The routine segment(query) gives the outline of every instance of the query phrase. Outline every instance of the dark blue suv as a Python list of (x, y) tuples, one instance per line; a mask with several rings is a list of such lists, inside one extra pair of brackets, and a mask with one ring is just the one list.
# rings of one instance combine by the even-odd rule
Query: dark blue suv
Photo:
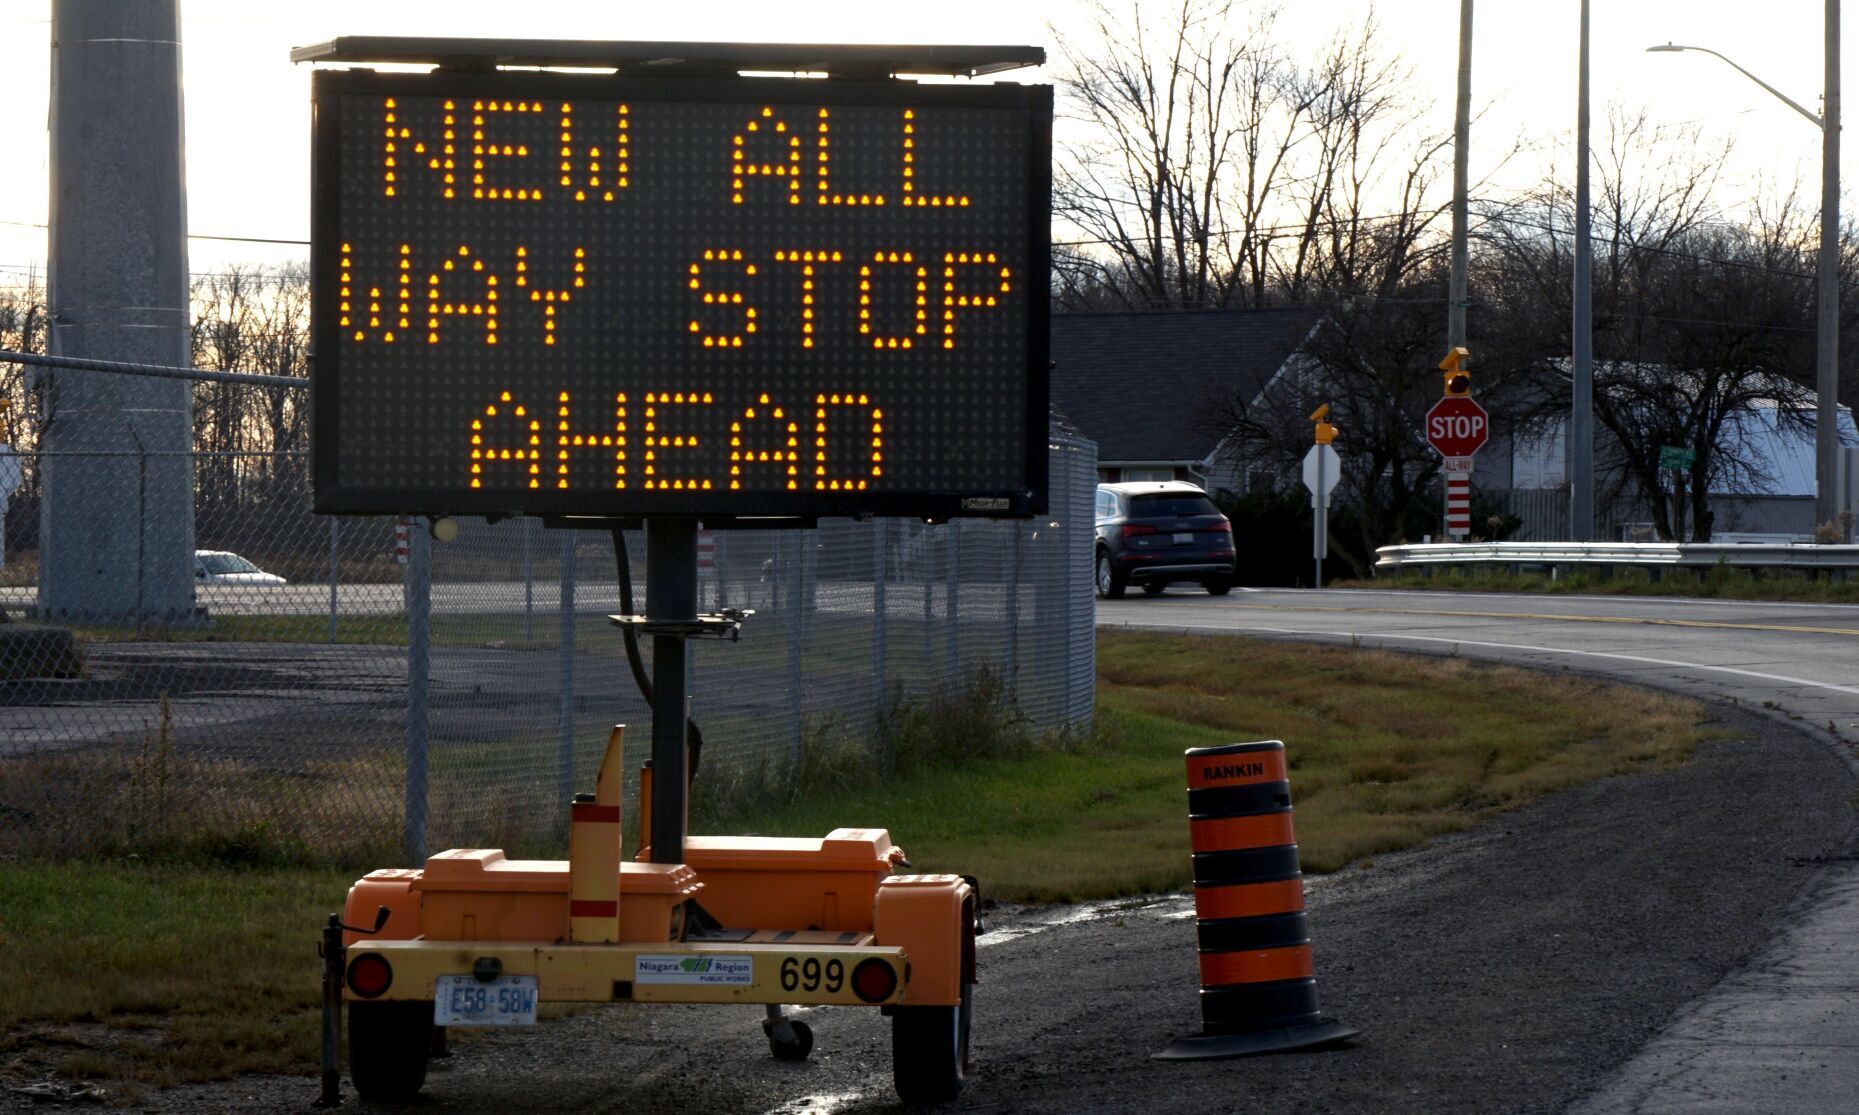
[(1184, 481), (1107, 483), (1097, 487), (1095, 578), (1097, 596), (1111, 599), (1122, 598), (1127, 586), (1138, 583), (1148, 595), (1160, 595), (1171, 581), (1197, 582), (1213, 595), (1225, 595), (1231, 590), (1235, 568), (1235, 551), (1231, 524), (1201, 489)]

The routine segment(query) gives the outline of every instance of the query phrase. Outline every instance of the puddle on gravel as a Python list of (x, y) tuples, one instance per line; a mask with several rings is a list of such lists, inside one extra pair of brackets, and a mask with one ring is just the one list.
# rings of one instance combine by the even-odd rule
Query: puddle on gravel
[(1013, 915), (1005, 919), (1006, 924), (993, 924), (976, 942), (978, 947), (988, 947), (1027, 937), (1055, 928), (1109, 918), (1130, 916), (1172, 918), (1192, 915), (1191, 897), (1171, 895), (1148, 899), (1128, 899), (1049, 909), (1033, 913), (1024, 920)]
[(864, 1098), (866, 1093), (856, 1091), (799, 1097), (768, 1110), (764, 1115), (831, 1115)]
[[(1192, 894), (1174, 894), (1046, 908), (1019, 908), (997, 914), (991, 920), (986, 933), (977, 938), (977, 947), (987, 947), (1025, 938), (1055, 928), (1118, 917), (1142, 917), (1163, 920), (1192, 919), (1195, 915)], [(1306, 894), (1327, 882), (1327, 877), (1304, 877)]]

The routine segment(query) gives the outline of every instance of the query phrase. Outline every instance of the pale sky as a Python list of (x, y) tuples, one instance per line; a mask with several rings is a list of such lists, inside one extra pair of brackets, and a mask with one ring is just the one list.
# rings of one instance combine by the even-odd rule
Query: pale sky
[[(236, 261), (270, 262), (307, 257), (307, 247), (214, 241), (203, 236), (306, 239), (309, 225), (309, 67), (289, 64), (288, 49), (345, 34), (661, 40), (1025, 44), (1057, 52), (1049, 24), (1074, 38), (1087, 37), (1078, 0), (938, 0), (918, 4), (718, 0), (654, 3), (583, 0), (321, 0), (313, 4), (220, 0), (182, 0), (191, 265), (198, 272)], [(1823, 0), (1772, 0), (1758, 7), (1728, 0), (1593, 0), (1593, 89), (1597, 142), (1608, 103), (1644, 107), (1656, 122), (1701, 122), (1712, 135), (1734, 137), (1737, 155), (1721, 201), (1733, 206), (1756, 180), (1799, 182), (1810, 205), (1818, 193), (1820, 134), (1810, 123), (1714, 58), (1699, 54), (1645, 54), (1644, 47), (1670, 40), (1718, 49), (1807, 107), (1819, 109)], [(1501, 183), (1534, 182), (1550, 164), (1570, 172), (1575, 108), (1577, 0), (1481, 0), (1477, 9), (1473, 82), (1474, 104), (1490, 108), (1472, 136), (1473, 177), (1489, 167), (1489, 155), (1524, 137), (1527, 153), (1507, 167)], [(44, 264), (46, 199), (50, 0), (0, 0), (0, 77), (10, 106), (5, 172), (0, 174), (0, 282)], [(1440, 130), (1451, 128), (1459, 0), (1383, 0), (1374, 6), (1389, 37), (1420, 69), (1416, 94), (1432, 101)], [(1337, 28), (1357, 25), (1371, 6), (1366, 0), (1303, 0), (1285, 5), (1279, 35), (1298, 57), (1315, 53)], [(1845, 64), (1846, 116), (1859, 119), (1859, 65)], [(1859, 167), (1859, 142), (1845, 144), (1843, 182)], [(1165, 19), (1174, 5), (1166, 0), (1140, 0), (1152, 19)], [(1050, 81), (1042, 71), (1028, 70), (1005, 80)]]

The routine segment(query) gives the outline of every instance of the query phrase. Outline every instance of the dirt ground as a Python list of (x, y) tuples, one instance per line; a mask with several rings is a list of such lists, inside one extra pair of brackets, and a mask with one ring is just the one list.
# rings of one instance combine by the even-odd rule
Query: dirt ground
[[(1724, 709), (1718, 737), (1681, 769), (1610, 779), (1567, 792), (1416, 852), (1387, 857), (1309, 883), (1310, 918), (1323, 1008), (1363, 1033), (1342, 1050), (1221, 1062), (1158, 1063), (1148, 1055), (1198, 1028), (1192, 909), (1183, 895), (1081, 908), (994, 910), (982, 946), (974, 1026), (975, 1075), (951, 1111), (1026, 1112), (1134, 1111), (1555, 1112), (1597, 1085), (1685, 1002), (1708, 989), (1774, 935), (1827, 861), (1855, 853), (1854, 778), (1824, 742), (1775, 721)], [(419, 1112), (541, 1112), (872, 1113), (892, 1111), (888, 1024), (872, 1010), (808, 1010), (817, 1043), (810, 1062), (783, 1064), (769, 1058), (755, 1008), (596, 1008), (535, 1030), (473, 1037), (433, 1068)], [(139, 1109), (164, 1113), (305, 1109), (317, 1094), (315, 1078), (252, 1078), (154, 1093)], [(0, 1096), (0, 1110), (74, 1109)]]

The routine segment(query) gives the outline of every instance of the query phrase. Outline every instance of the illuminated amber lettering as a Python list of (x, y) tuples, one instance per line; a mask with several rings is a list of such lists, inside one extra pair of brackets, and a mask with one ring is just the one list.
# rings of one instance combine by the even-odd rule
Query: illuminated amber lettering
[[(444, 259), (439, 270), (430, 274), (428, 284), (427, 326), (429, 343), (437, 343), (443, 319), (456, 316), (476, 319), (482, 324), (484, 344), (498, 344), (501, 297), (498, 275), (486, 269), (484, 261), (474, 255), (468, 245), (460, 245), (455, 255)], [(455, 299), (446, 293), (462, 285), (473, 291), (473, 296)]]
[(529, 268), (530, 258), (526, 247), (519, 246), (516, 250), (515, 271), (515, 286), (524, 290), (515, 297), (521, 299), (526, 292), (529, 302), (542, 310), (542, 339), (545, 346), (553, 346), (557, 341), (558, 307), (563, 307), (572, 300), (574, 290), (584, 287), (586, 270), (586, 250), (578, 246), (573, 252), (573, 277), (570, 286), (559, 290), (543, 288), (532, 284)]
[[(471, 112), (471, 197), (478, 200), (503, 201), (539, 201), (546, 193), (531, 161), (531, 150), (526, 142), (499, 142), (493, 133), (500, 118), (512, 120), (517, 126), (511, 130), (519, 136), (536, 130), (530, 123), (543, 112), (541, 102), (480, 100), (473, 102)], [(530, 172), (491, 175), (491, 163), (502, 159), (512, 169)], [(447, 120), (453, 120), (456, 114), (448, 113)]]
[(608, 125), (612, 130), (598, 132), (595, 140), (584, 148), (578, 148), (575, 139), (576, 116), (573, 103), (560, 102), (558, 112), (558, 182), (563, 189), (572, 189), (575, 201), (613, 202), (617, 191), (629, 189), (632, 172), (632, 160), (630, 126), (630, 105), (617, 105)]
[(801, 456), (799, 440), (801, 434), (799, 422), (787, 415), (782, 407), (770, 405), (770, 396), (764, 393), (759, 396), (758, 405), (747, 406), (741, 416), (730, 424), (730, 449), (729, 490), (741, 490), (746, 479), (760, 476), (766, 486), (792, 491), (799, 489)]
[(674, 410), (679, 407), (708, 407), (714, 402), (711, 393), (691, 392), (649, 392), (644, 396), (641, 479), (643, 489), (654, 491), (692, 492), (712, 490), (713, 480), (690, 473), (690, 462), (672, 455), (700, 447), (700, 438), (678, 420)]
[[(912, 252), (875, 251), (869, 261), (861, 265), (859, 284), (859, 328), (861, 335), (869, 338), (873, 349), (912, 349), (917, 337), (926, 335), (928, 330), (927, 311), (928, 299), (927, 292), (928, 268), (917, 265)], [(886, 335), (874, 330), (872, 306), (874, 282), (888, 267), (900, 267), (914, 279), (914, 317), (901, 333)]]
[(385, 287), (374, 285), (363, 286), (355, 280), (356, 269), (351, 245), (344, 243), (339, 258), (338, 321), (346, 339), (357, 344), (372, 341), (389, 344), (405, 339), (412, 326), (412, 250), (410, 245), (402, 244), (397, 248), (394, 281)]
[[(868, 395), (848, 392), (815, 395), (813, 415), (813, 486), (816, 491), (846, 492), (867, 490), (871, 481), (882, 476), (883, 425), (881, 409), (872, 405)], [(864, 414), (849, 416), (855, 426), (869, 426), (869, 446), (858, 445), (854, 453), (863, 458), (857, 466), (843, 472), (832, 468), (828, 434), (832, 410), (851, 408)], [(858, 436), (862, 441), (866, 431), (861, 429)]]
[[(996, 253), (974, 252), (946, 252), (943, 259), (941, 290), (941, 322), (942, 348), (953, 349), (958, 310), (983, 310), (997, 307), (1000, 297), (1012, 291), (1012, 269), (1000, 265)], [(982, 275), (982, 282), (958, 285), (958, 270), (962, 276)]]
[(817, 269), (828, 263), (839, 263), (843, 260), (842, 252), (824, 249), (787, 249), (774, 252), (775, 262), (801, 266), (802, 346), (809, 348), (814, 346), (817, 298), (816, 283)]
[[(732, 204), (743, 204), (749, 181), (756, 179), (778, 179), (785, 182), (784, 194), (789, 204), (799, 205), (802, 199), (801, 180), (803, 167), (802, 146), (798, 130), (789, 128), (785, 120), (775, 115), (772, 107), (765, 106), (732, 138), (729, 172)], [(819, 142), (824, 145), (825, 137), (823, 130)]]
[(409, 110), (390, 97), (382, 101), (383, 121), (381, 155), (382, 185), (383, 196), (397, 197), (422, 170), (425, 180), (432, 183), (441, 198), (454, 198), (459, 187), (459, 113), (453, 100), (444, 100), (435, 122), (429, 114), (416, 131), (411, 125)]
[(930, 193), (919, 189), (916, 174), (919, 165), (916, 161), (916, 115), (913, 109), (902, 110), (901, 129), (901, 182), (902, 204), (907, 207), (967, 207), (970, 199), (966, 195)]
[(469, 484), (472, 489), (495, 488), (539, 489), (542, 485), (542, 451), (543, 437), (540, 418), (530, 414), (526, 406), (513, 398), (510, 391), (502, 391), (497, 402), (486, 405), (481, 417), (472, 420), (469, 436)]
[(705, 249), (702, 262), (693, 262), (688, 266), (687, 287), (706, 307), (729, 307), (735, 333), (719, 327), (706, 326), (704, 319), (717, 320), (715, 312), (694, 311), (700, 315), (690, 319), (687, 330), (707, 348), (741, 348), (747, 335), (756, 333), (758, 328), (758, 311), (754, 305), (745, 303), (743, 291), (716, 288), (714, 282), (706, 284), (704, 276), (722, 269), (736, 270), (746, 278), (757, 275), (757, 264), (745, 260), (741, 249)]

